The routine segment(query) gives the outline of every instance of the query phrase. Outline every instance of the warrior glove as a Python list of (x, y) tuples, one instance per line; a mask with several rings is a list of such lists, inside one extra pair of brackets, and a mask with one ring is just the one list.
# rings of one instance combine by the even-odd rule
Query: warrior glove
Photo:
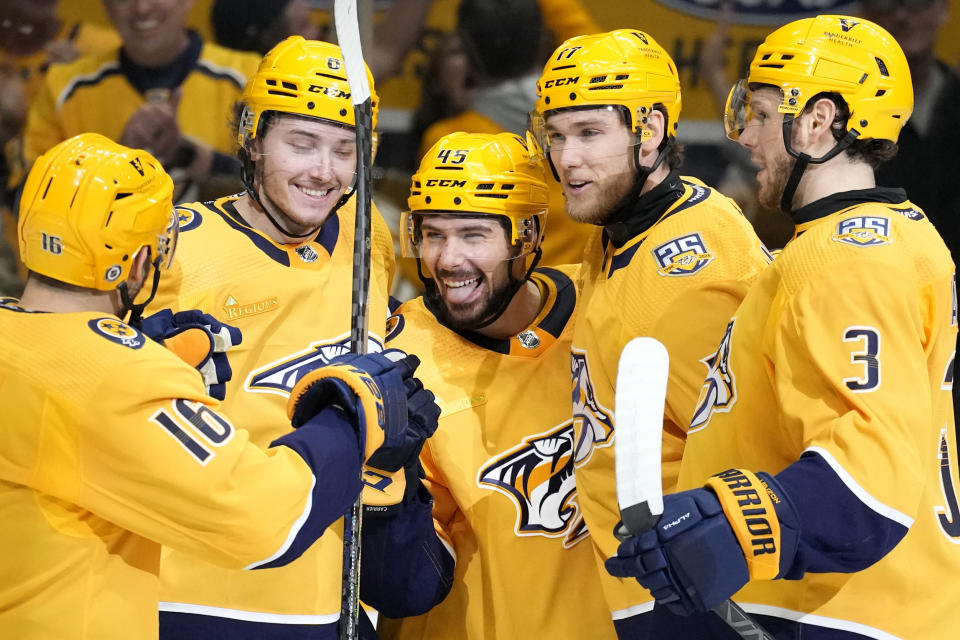
[(799, 526), (795, 509), (777, 481), (769, 474), (730, 469), (710, 478), (705, 488), (690, 490), (664, 496), (664, 511), (656, 527), (622, 542), (615, 557), (606, 560), (606, 568), (611, 575), (624, 578), (633, 577), (652, 593), (656, 600), (676, 614), (687, 615), (708, 611), (730, 597), (750, 580), (769, 580), (786, 576), (796, 554), (799, 541)]

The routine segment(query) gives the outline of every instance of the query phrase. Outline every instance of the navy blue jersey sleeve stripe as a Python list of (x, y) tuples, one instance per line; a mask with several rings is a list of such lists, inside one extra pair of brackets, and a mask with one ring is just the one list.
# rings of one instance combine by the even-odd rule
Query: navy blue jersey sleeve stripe
[(792, 502), (802, 526), (796, 560), (785, 578), (798, 580), (805, 572), (826, 573), (830, 572), (847, 573), (860, 571), (874, 564), (892, 550), (906, 534), (908, 529), (903, 524), (882, 515), (860, 500), (834, 471), (826, 460), (815, 452), (805, 452), (800, 458), (775, 476)]
[(297, 429), (273, 441), (270, 446), (286, 446), (295, 450), (312, 470), (315, 479), (309, 510), (294, 538), (285, 550), (268, 562), (253, 567), (259, 569), (278, 567), (289, 563), (301, 555), (320, 537), (329, 526), (343, 515), (359, 496), (362, 488), (360, 477), (361, 465), (361, 453), (355, 427), (339, 408), (326, 408)]

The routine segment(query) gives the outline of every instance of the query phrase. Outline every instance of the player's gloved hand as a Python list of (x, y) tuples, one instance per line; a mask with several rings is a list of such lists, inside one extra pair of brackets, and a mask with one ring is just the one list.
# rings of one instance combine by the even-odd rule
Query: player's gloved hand
[[(393, 446), (382, 445), (369, 459), (363, 470), (364, 487), (362, 497), (366, 515), (388, 515), (418, 490), (423, 471), (419, 463), (419, 455), (424, 443), (437, 429), (440, 410), (433, 393), (425, 388), (419, 379), (412, 377), (405, 380), (408, 413), (405, 433)], [(394, 358), (404, 353), (394, 349), (383, 352), (387, 357)]]
[(182, 311), (174, 313), (169, 309), (164, 309), (142, 320), (141, 328), (142, 332), (167, 348), (200, 372), (209, 395), (223, 401), (225, 395), (225, 383), (231, 379), (232, 371), (226, 353), (228, 349), (241, 343), (242, 339), (241, 331), (237, 328), (220, 322), (210, 315), (197, 310)]
[(404, 379), (404, 386), (407, 402), (407, 418), (404, 429), (396, 433), (393, 438), (389, 438), (368, 458), (367, 465), (374, 468), (391, 472), (398, 471), (417, 463), (424, 442), (436, 431), (441, 411), (432, 392), (424, 387), (421, 381), (412, 375), (419, 363), (419, 359), (412, 355), (408, 355), (397, 349), (391, 349), (383, 352), (384, 356), (393, 360), (403, 359), (412, 364), (411, 376)]
[(420, 361), (414, 356), (408, 356), (397, 350), (363, 355), (347, 354), (334, 358), (329, 363), (303, 375), (292, 390), (287, 408), (293, 426), (298, 427), (324, 407), (334, 405), (339, 406), (355, 419), (366, 462), (381, 447), (384, 453), (375, 458), (385, 471), (396, 471), (417, 455), (423, 438), (410, 438), (408, 420), (408, 382)]
[(796, 513), (777, 481), (767, 474), (732, 469), (710, 478), (705, 489), (694, 489), (664, 496), (664, 511), (657, 525), (652, 529), (622, 542), (615, 557), (606, 560), (606, 570), (615, 577), (633, 577), (652, 593), (658, 603), (681, 615), (708, 611), (730, 597), (750, 580), (770, 580), (785, 575), (796, 553), (799, 538)]

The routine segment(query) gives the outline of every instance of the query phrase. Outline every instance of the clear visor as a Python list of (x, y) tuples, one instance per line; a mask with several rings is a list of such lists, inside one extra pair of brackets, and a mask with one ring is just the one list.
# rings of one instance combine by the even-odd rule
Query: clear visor
[(401, 215), (400, 230), (401, 256), (409, 258), (434, 258), (444, 252), (455, 252), (467, 260), (481, 260), (512, 259), (531, 253), (534, 249), (535, 230), (532, 217), (520, 220), (519, 241), (511, 244), (512, 224), (511, 219), (504, 215), (482, 213), (470, 214), (459, 212), (419, 212), (404, 211)]
[(649, 137), (650, 132), (641, 125), (640, 136), (632, 136), (630, 142), (624, 147), (610, 144), (611, 136), (621, 137), (624, 126), (629, 126), (625, 107), (618, 105), (608, 105), (560, 109), (550, 112), (549, 117), (536, 110), (530, 113), (528, 119), (528, 138), (532, 138), (545, 155), (571, 150), (589, 152), (593, 158), (622, 156), (626, 150), (633, 154), (633, 149), (641, 140)]
[(172, 265), (176, 249), (179, 233), (179, 219), (175, 209), (172, 209), (170, 220), (166, 229), (160, 235), (158, 239), (157, 249), (159, 264), (159, 268), (164, 270), (169, 269)]
[(724, 116), (724, 123), (727, 137), (734, 141), (738, 141), (746, 127), (754, 123), (754, 115), (750, 107), (750, 91), (747, 79), (741, 79), (731, 88), (726, 101)]

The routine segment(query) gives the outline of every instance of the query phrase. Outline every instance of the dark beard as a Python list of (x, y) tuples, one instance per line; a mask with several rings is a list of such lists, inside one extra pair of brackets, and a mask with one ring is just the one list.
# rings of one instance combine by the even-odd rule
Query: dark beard
[(507, 282), (491, 292), (475, 311), (468, 316), (461, 314), (453, 315), (444, 301), (434, 280), (430, 280), (424, 295), (426, 305), (443, 325), (456, 331), (475, 331), (491, 323), (503, 312), (515, 292), (515, 282), (513, 278), (509, 278)]

